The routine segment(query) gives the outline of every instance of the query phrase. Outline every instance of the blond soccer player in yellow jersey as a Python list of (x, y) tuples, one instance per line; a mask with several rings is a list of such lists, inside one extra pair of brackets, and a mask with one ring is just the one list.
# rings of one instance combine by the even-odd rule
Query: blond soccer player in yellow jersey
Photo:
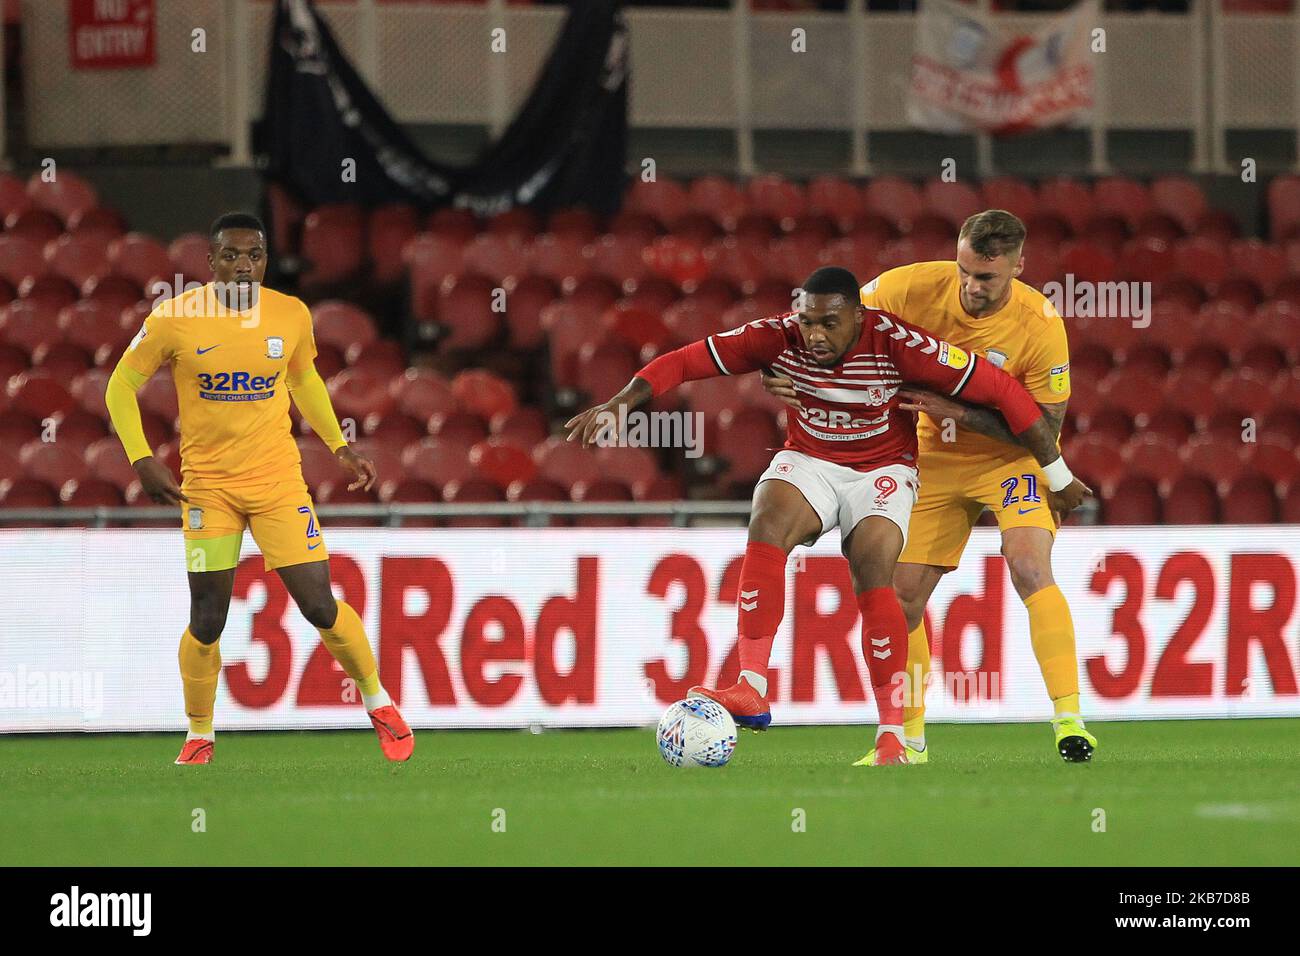
[[(956, 567), (974, 525), (985, 508), (994, 512), (1002, 535), (1002, 551), (1014, 586), (1028, 611), (1032, 646), (1055, 710), (1052, 722), (1057, 750), (1066, 762), (1087, 762), (1097, 745), (1080, 715), (1077, 653), (1070, 609), (1051, 572), (1051, 550), (1060, 518), (1049, 510), (1044, 492), (1047, 482), (1039, 465), (1021, 448), (997, 411), (974, 407), (930, 393), (911, 391), (904, 407), (921, 413), (917, 425), (920, 492), (910, 518), (908, 538), (893, 580), (909, 626), (908, 672), (912, 679), (904, 714), (905, 742), (911, 763), (928, 761), (924, 727), (924, 696), (930, 664), (929, 643), (924, 624), (925, 606), (942, 576)], [(1016, 278), (1023, 269), (1024, 224), (1005, 210), (987, 210), (968, 218), (959, 233), (956, 261), (923, 262), (888, 270), (862, 288), (862, 304), (892, 312), (945, 340), (988, 359), (1020, 381), (1037, 401), (1059, 437), (1070, 392), (1068, 344), (1064, 323), (1048, 299)], [(798, 401), (789, 378), (764, 376), (764, 386), (790, 403)], [(955, 424), (955, 434), (944, 435), (946, 419)]]
[[(156, 502), (180, 506), (191, 600), (189, 625), (180, 640), (179, 663), (190, 730), (176, 764), (209, 764), (214, 751), (213, 711), (221, 661), (218, 642), (226, 621), (244, 529), (250, 528), (268, 570), (275, 569), (306, 619), (319, 630), (322, 641), (359, 689), (386, 758), (408, 760), (414, 745), (412, 733), (381, 684), (368, 638), (356, 610), (332, 595), (327, 551), (304, 478), (288, 412), (290, 399), (354, 479), (349, 488), (371, 487), (376, 477), (373, 462), (351, 450), (343, 438), (324, 383), (313, 365), (316, 354), (310, 311), (300, 300), (261, 286), (267, 265), (266, 232), (256, 216), (230, 212), (212, 224), (209, 260), (215, 281), (156, 305), (110, 377), (106, 398), (112, 421), (146, 493)], [(179, 487), (169, 470), (154, 457), (145, 437), (135, 392), (164, 364), (170, 366), (179, 400), (182, 480)]]

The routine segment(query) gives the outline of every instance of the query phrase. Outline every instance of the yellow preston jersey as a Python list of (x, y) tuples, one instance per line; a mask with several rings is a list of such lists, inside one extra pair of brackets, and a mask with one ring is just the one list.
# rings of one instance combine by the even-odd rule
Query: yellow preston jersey
[(148, 317), (121, 360), (126, 367), (148, 378), (164, 363), (171, 366), (179, 403), (183, 487), (235, 487), (300, 476), (300, 456), (292, 433), (286, 375), (311, 367), (316, 355), (310, 312), (302, 300), (261, 287), (257, 306), (243, 313), (225, 309), (207, 285), (159, 304)]
[[(960, 348), (977, 353), (1021, 382), (1039, 404), (1054, 404), (1066, 401), (1070, 394), (1068, 343), (1064, 323), (1049, 299), (1033, 288), (1013, 278), (1010, 298), (998, 312), (983, 318), (972, 318), (960, 304), (957, 264), (949, 260), (918, 263), (889, 270), (861, 288), (863, 305), (889, 311)], [(917, 427), (920, 454), (948, 453), (967, 458), (993, 458), (1008, 464), (1025, 457), (1025, 450), (959, 427), (953, 442), (943, 443), (939, 426), (926, 415), (920, 415)]]

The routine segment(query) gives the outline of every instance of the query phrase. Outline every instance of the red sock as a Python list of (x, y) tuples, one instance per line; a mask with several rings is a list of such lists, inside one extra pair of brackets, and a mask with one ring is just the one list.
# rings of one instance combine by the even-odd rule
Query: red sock
[(766, 679), (772, 644), (784, 612), (786, 554), (776, 546), (759, 542), (752, 542), (747, 545), (741, 571), (738, 600), (739, 661), (741, 670), (751, 671)]
[(862, 615), (862, 648), (868, 667), (881, 725), (902, 725), (903, 694), (902, 683), (905, 676), (908, 646), (908, 630), (903, 612), (892, 587), (879, 587), (866, 590), (857, 595), (857, 602)]

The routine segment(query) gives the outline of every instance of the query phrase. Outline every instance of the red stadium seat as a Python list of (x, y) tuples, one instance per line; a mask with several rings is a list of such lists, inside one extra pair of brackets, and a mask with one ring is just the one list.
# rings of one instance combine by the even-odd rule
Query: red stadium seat
[(485, 348), (499, 338), (503, 328), (503, 314), (494, 307), (505, 302), (491, 279), (475, 274), (466, 274), (445, 282), (440, 293), (436, 313), (444, 335), (439, 342), (440, 351), (475, 350)]
[(0, 275), (14, 287), (22, 285), (26, 279), (43, 276), (49, 268), (44, 255), (42, 243), (36, 240), (6, 233), (0, 236)]
[(610, 447), (597, 447), (594, 453), (603, 478), (616, 480), (630, 488), (638, 481), (657, 475), (659, 471), (658, 461), (653, 450), (646, 447)]
[(624, 343), (616, 342), (587, 343), (579, 353), (575, 386), (591, 403), (604, 401), (616, 394), (628, 383), (640, 367), (636, 352)]
[(651, 275), (638, 282), (633, 290), (614, 302), (614, 306), (635, 308), (656, 313), (661, 313), (681, 298), (682, 291), (672, 282), (664, 278)]
[(529, 247), (518, 235), (485, 233), (476, 237), (465, 246), (463, 252), (464, 269), (490, 279), (497, 285), (502, 285), (508, 279), (516, 279), (526, 274), (530, 268), (530, 256)]
[(1267, 199), (1271, 238), (1275, 241), (1282, 241), (1295, 238), (1300, 228), (1300, 176), (1294, 175), (1275, 176), (1268, 186)]
[(469, 451), (472, 446), (469, 442), (429, 437), (407, 446), (402, 455), (404, 474), (408, 477), (425, 482), (439, 489), (453, 481), (466, 481), (474, 476), (474, 468), (469, 459)]
[(71, 383), (70, 390), (82, 409), (105, 421), (109, 420), (105, 400), (106, 387), (111, 373), (107, 368), (93, 368), (76, 377)]
[(1272, 407), (1274, 399), (1272, 381), (1245, 369), (1225, 371), (1215, 382), (1214, 387), (1216, 395), (1221, 403), (1227, 406), (1249, 410), (1254, 418), (1258, 418), (1268, 414)]
[(1092, 414), (1080, 417), (1079, 431), (1087, 435), (1103, 439), (1110, 445), (1120, 445), (1133, 434), (1133, 423), (1132, 416), (1116, 408), (1103, 408)]
[(1234, 240), (1229, 246), (1229, 258), (1232, 275), (1250, 280), (1265, 295), (1269, 295), (1287, 276), (1290, 270), (1285, 251), (1280, 247), (1262, 242), (1256, 239)]
[[(1010, 212), (1026, 222), (1035, 216), (1040, 210), (1039, 198), (1031, 185), (1022, 179), (1015, 177), (995, 177), (985, 181), (982, 185), (982, 208), (1002, 209)], [(1031, 233), (1029, 238), (1037, 244), (1038, 237)]]
[(488, 437), (488, 430), (484, 420), (477, 415), (461, 410), (454, 410), (449, 412), (435, 414), (430, 418), (428, 426), (430, 434), (443, 440), (462, 443), (468, 447)]
[(42, 172), (33, 173), (27, 182), (27, 191), (35, 207), (55, 214), (65, 224), (74, 216), (98, 205), (98, 196), (88, 181), (67, 170), (59, 170), (56, 176), (47, 181)]
[(318, 207), (309, 213), (303, 223), (301, 254), (307, 265), (301, 277), (301, 281), (305, 289), (329, 288), (356, 278), (361, 272), (365, 257), (365, 215), (361, 207), (351, 204), (333, 204)]
[(1163, 436), (1179, 445), (1184, 445), (1194, 432), (1194, 423), (1183, 413), (1175, 409), (1162, 407), (1138, 419), (1138, 427), (1143, 433)]
[(1131, 475), (1121, 479), (1103, 490), (1102, 512), (1106, 525), (1153, 525), (1161, 523), (1161, 503), (1155, 483), (1147, 477)]
[(399, 281), (405, 276), (406, 268), (403, 254), (407, 244), (420, 230), (419, 215), (414, 208), (404, 204), (396, 203), (379, 206), (369, 212), (366, 234), (366, 257), (369, 263), (372, 281), (388, 286)]
[(109, 264), (113, 272), (130, 280), (139, 287), (147, 290), (153, 281), (161, 280), (175, 284), (174, 267), (166, 247), (152, 237), (139, 233), (129, 233), (112, 241), (108, 249)]
[(491, 215), (484, 224), (485, 231), (493, 235), (510, 237), (521, 243), (526, 243), (539, 233), (541, 222), (537, 213), (528, 207), (516, 206), (507, 210)]
[(9, 380), (7, 388), (9, 403), (7, 414), (22, 414), (40, 420), (57, 413), (67, 413), (77, 405), (76, 401), (60, 381), (36, 371), (19, 373)]
[(1103, 282), (1115, 281), (1119, 273), (1118, 259), (1112, 252), (1097, 243), (1086, 240), (1075, 240), (1064, 244), (1060, 250), (1059, 267), (1065, 273), (1074, 274), (1076, 281)]
[(407, 444), (421, 439), (427, 435), (427, 419), (419, 419), (394, 411), (382, 416), (372, 415), (367, 417), (363, 424), (363, 429), (366, 437), (385, 445), (403, 447)]
[(527, 251), (529, 270), (532, 274), (550, 279), (557, 283), (573, 285), (579, 279), (593, 272), (595, 268), (588, 249), (589, 240), (581, 236), (548, 234), (537, 236)]
[(82, 508), (95, 507), (118, 507), (124, 505), (125, 501), (122, 491), (109, 482), (87, 479), (81, 481), (69, 480), (61, 487), (59, 495), (61, 504), (66, 507)]
[(1176, 259), (1172, 248), (1166, 240), (1149, 236), (1140, 236), (1129, 240), (1124, 244), (1119, 262), (1120, 275), (1126, 280), (1145, 281), (1156, 283), (1164, 282), (1176, 270)]
[(1045, 180), (1040, 184), (1038, 194), (1042, 212), (1057, 216), (1066, 222), (1074, 233), (1079, 233), (1087, 219), (1096, 212), (1096, 204), (1093, 196), (1087, 185), (1078, 180), (1062, 177), (1056, 177)]
[(545, 331), (541, 323), (541, 313), (544, 308), (559, 298), (559, 290), (551, 280), (540, 276), (525, 276), (509, 291), (506, 300), (505, 322), (507, 329), (507, 346), (513, 349), (532, 351), (541, 347), (545, 341)]
[(30, 208), (32, 204), (24, 183), (21, 179), (7, 173), (0, 173), (0, 226), (12, 214), (20, 213)]
[(800, 185), (775, 174), (764, 174), (752, 178), (748, 183), (746, 189), (751, 210), (780, 224), (783, 231), (789, 231), (797, 219), (805, 213), (808, 207), (808, 198)]
[(1166, 176), (1157, 178), (1151, 184), (1151, 195), (1154, 208), (1178, 223), (1186, 233), (1192, 232), (1197, 222), (1207, 209), (1205, 198), (1200, 186), (1191, 178), (1183, 176)]
[(60, 380), (71, 381), (92, 367), (93, 359), (85, 350), (76, 345), (66, 342), (44, 343), (34, 351), (32, 357), (32, 368), (43, 370)]
[[(14, 480), (0, 481), (0, 507), (12, 509), (27, 508), (49, 508), (58, 506), (59, 500), (56, 489), (41, 481), (29, 478), (19, 478)], [(6, 527), (42, 527), (44, 523), (18, 524), (11, 521), (6, 523)]]
[(595, 482), (601, 475), (600, 464), (591, 448), (584, 448), (575, 441), (571, 442), (558, 435), (547, 439), (533, 449), (533, 456), (538, 466), (538, 476), (555, 481), (568, 488), (578, 481)]
[(464, 270), (463, 252), (462, 245), (455, 240), (435, 233), (422, 233), (415, 236), (404, 246), (402, 256), (409, 272), (412, 314), (416, 319), (428, 321), (437, 319), (438, 296), (443, 282), (450, 277), (461, 274)]
[(1177, 445), (1162, 436), (1138, 434), (1128, 441), (1121, 450), (1122, 458), (1130, 473), (1156, 481), (1168, 478), (1181, 472), (1182, 464)]
[(1098, 179), (1093, 187), (1093, 194), (1097, 209), (1103, 215), (1120, 217), (1132, 228), (1136, 229), (1142, 218), (1154, 209), (1154, 202), (1147, 187), (1134, 179), (1118, 176), (1111, 176)]
[(386, 415), (396, 404), (388, 388), (389, 378), (362, 369), (348, 368), (336, 375), (328, 384), (334, 407), (341, 418), (351, 418), (359, 422), (371, 414)]
[(38, 480), (57, 488), (69, 480), (81, 481), (91, 476), (80, 452), (58, 441), (50, 442), (37, 438), (28, 442), (19, 449), (19, 458), (27, 476)]
[(549, 436), (550, 430), (546, 417), (538, 407), (526, 406), (494, 414), (489, 422), (490, 435), (503, 443), (531, 452), (532, 448)]
[(1197, 525), (1217, 523), (1219, 509), (1218, 498), (1211, 483), (1198, 475), (1183, 475), (1169, 482), (1163, 489), (1163, 520), (1168, 523)]
[(530, 453), (495, 438), (489, 438), (474, 445), (469, 452), (469, 463), (475, 468), (477, 476), (491, 481), (503, 491), (516, 481), (527, 482), (537, 474), (537, 466)]
[(0, 309), (0, 342), (19, 347), (30, 356), (41, 346), (55, 343), (63, 338), (58, 326), (58, 308), (38, 300), (17, 300)]
[(1276, 485), (1294, 487), (1300, 476), (1300, 458), (1293, 443), (1283, 438), (1273, 439), (1266, 437), (1256, 442), (1246, 444), (1244, 454), (1249, 470), (1268, 479)]
[(647, 214), (654, 217), (665, 228), (690, 210), (691, 204), (686, 188), (671, 178), (659, 177), (652, 181), (645, 181), (639, 178), (634, 179), (628, 190), (623, 207), (626, 212)]
[(363, 369), (390, 378), (400, 374), (409, 366), (403, 347), (394, 339), (379, 339), (364, 346), (355, 344), (348, 349), (346, 356), (348, 366)]
[(1099, 385), (1099, 391), (1105, 405), (1121, 409), (1133, 416), (1154, 412), (1161, 404), (1160, 390), (1166, 379), (1164, 372), (1122, 368), (1110, 373)]
[(518, 401), (513, 388), (510, 384), (492, 373), (482, 369), (470, 369), (459, 373), (450, 381), (452, 392), (461, 407), (487, 421), (497, 414), (510, 411), (517, 407)]
[(749, 209), (749, 202), (744, 193), (727, 179), (714, 175), (705, 175), (693, 180), (687, 190), (689, 209), (702, 212), (727, 232), (734, 230), (737, 222)]
[[(12, 345), (0, 343), (0, 386), (4, 384), (14, 375), (26, 370), (30, 367), (30, 358), (25, 349)], [(0, 410), (4, 409), (7, 399), (2, 387), (0, 387)]]
[[(613, 281), (620, 287), (627, 281), (636, 281), (649, 274), (650, 266), (646, 260), (646, 251), (659, 241), (658, 237), (649, 239), (640, 235), (611, 234), (599, 237), (590, 247), (590, 260), (593, 273)], [(682, 241), (673, 237), (673, 248)]]
[(1260, 440), (1271, 440), (1294, 447), (1300, 447), (1300, 405), (1292, 405), (1284, 408), (1279, 405), (1265, 420), (1258, 433)]
[(128, 460), (119, 438), (115, 436), (102, 438), (92, 443), (84, 450), (83, 457), (89, 474), (95, 478), (110, 483), (124, 493), (138, 479), (135, 470)]
[(1226, 524), (1273, 524), (1277, 522), (1279, 509), (1272, 484), (1267, 478), (1255, 475), (1246, 475), (1236, 481), (1219, 487), (1222, 520)]
[(985, 208), (983, 198), (974, 187), (963, 182), (945, 182), (937, 178), (929, 178), (922, 187), (922, 196), (925, 212), (940, 217), (947, 222), (956, 230), (960, 228), (967, 218)]
[(1087, 484), (1096, 490), (1121, 479), (1127, 473), (1119, 454), (1120, 446), (1103, 434), (1084, 434), (1070, 442), (1065, 451), (1065, 456), (1071, 468)]
[(46, 211), (33, 208), (7, 216), (4, 226), (7, 235), (25, 239), (36, 243), (43, 249), (48, 243), (57, 239), (64, 233), (63, 226), (58, 217)]
[[(503, 492), (490, 482), (480, 479), (470, 479), (465, 481), (453, 481), (444, 486), (442, 491), (444, 500), (449, 503), (489, 503), (505, 501)], [(497, 527), (509, 525), (508, 519), (503, 517), (477, 516), (447, 518), (447, 527)]]
[(463, 246), (479, 233), (482, 227), (479, 219), (470, 209), (445, 207), (431, 212), (425, 224), (426, 232), (448, 241), (457, 246)]
[(1163, 386), (1164, 405), (1183, 413), (1195, 419), (1210, 415), (1219, 405), (1213, 391), (1214, 377), (1198, 370), (1185, 368), (1180, 368), (1171, 373), (1166, 379)]
[(314, 305), (311, 310), (314, 336), (317, 342), (332, 345), (345, 353), (354, 346), (366, 346), (378, 339), (378, 331), (374, 319), (364, 310), (348, 302), (337, 300), (325, 300)]
[(702, 339), (712, 334), (726, 330), (723, 320), (723, 310), (701, 301), (696, 297), (689, 297), (675, 303), (664, 312), (662, 318), (664, 324), (671, 333), (673, 344), (680, 346)]
[(207, 237), (198, 233), (188, 233), (180, 236), (169, 244), (168, 253), (174, 270), (182, 275), (186, 281), (204, 283), (212, 280), (212, 271), (208, 261), (210, 243)]
[[(577, 481), (570, 488), (572, 500), (579, 502), (629, 502), (633, 500), (631, 490), (621, 482), (606, 478), (593, 481)], [(608, 527), (625, 526), (632, 523), (627, 516), (609, 515), (585, 515), (576, 517), (573, 522), (575, 526), (596, 527)]]
[(389, 389), (397, 409), (408, 416), (426, 423), (434, 414), (444, 414), (457, 408), (457, 401), (451, 390), (450, 383), (442, 376), (430, 370), (411, 368), (390, 380)]
[(836, 222), (841, 229), (846, 229), (854, 219), (866, 211), (866, 202), (862, 191), (853, 183), (834, 175), (819, 175), (810, 181), (807, 188), (808, 208), (811, 213), (825, 216)]
[(169, 422), (175, 420), (179, 414), (179, 403), (175, 383), (169, 370), (164, 369), (154, 374), (137, 392), (137, 399), (142, 410), (155, 415)]
[(604, 325), (602, 319), (603, 307), (599, 310), (580, 306), (571, 299), (551, 304), (543, 309), (540, 318), (548, 336), (550, 372), (553, 385), (558, 388), (572, 388), (576, 380), (578, 355), (584, 345), (597, 339), (604, 334)]
[(1186, 472), (1206, 478), (1214, 484), (1235, 479), (1247, 469), (1243, 445), (1238, 436), (1234, 438), (1211, 434), (1198, 434), (1186, 440), (1179, 451)]
[(94, 207), (73, 214), (66, 223), (67, 231), (79, 235), (96, 234), (111, 240), (116, 240), (127, 232), (125, 217), (118, 211), (107, 207)]
[(925, 203), (920, 190), (911, 181), (895, 176), (886, 175), (874, 178), (866, 185), (865, 198), (869, 210), (885, 219), (900, 232), (908, 232), (914, 221), (925, 210)]
[(730, 483), (751, 484), (768, 467), (774, 449), (779, 448), (782, 440), (773, 415), (766, 410), (746, 407), (736, 410), (724, 409), (717, 417), (716, 436), (710, 446), (724, 463), (723, 478)]

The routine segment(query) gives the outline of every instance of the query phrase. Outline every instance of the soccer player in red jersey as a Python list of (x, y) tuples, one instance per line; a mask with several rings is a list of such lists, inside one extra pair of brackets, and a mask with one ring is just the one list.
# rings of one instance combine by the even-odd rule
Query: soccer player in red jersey
[(1025, 388), (995, 366), (908, 325), (890, 313), (860, 306), (858, 281), (847, 269), (829, 267), (816, 270), (803, 285), (799, 312), (754, 321), (663, 355), (649, 363), (615, 396), (569, 420), (570, 438), (589, 444), (629, 412), (685, 381), (770, 368), (801, 382), (802, 408), (788, 418), (786, 442), (756, 486), (739, 589), (738, 624), (741, 675), (738, 684), (725, 689), (691, 688), (690, 695), (708, 697), (725, 706), (739, 724), (759, 731), (768, 727), (767, 671), (772, 643), (784, 613), (785, 565), (789, 552), (838, 526), (862, 618), (861, 643), (879, 713), (874, 765), (907, 763), (901, 726), (908, 628), (891, 583), (918, 489), (915, 414), (899, 408), (898, 390), (906, 384), (996, 408), (1043, 468), (1050, 484), (1049, 505), (1060, 511), (1072, 511), (1090, 491), (1069, 473), (1057, 447), (1056, 435)]

